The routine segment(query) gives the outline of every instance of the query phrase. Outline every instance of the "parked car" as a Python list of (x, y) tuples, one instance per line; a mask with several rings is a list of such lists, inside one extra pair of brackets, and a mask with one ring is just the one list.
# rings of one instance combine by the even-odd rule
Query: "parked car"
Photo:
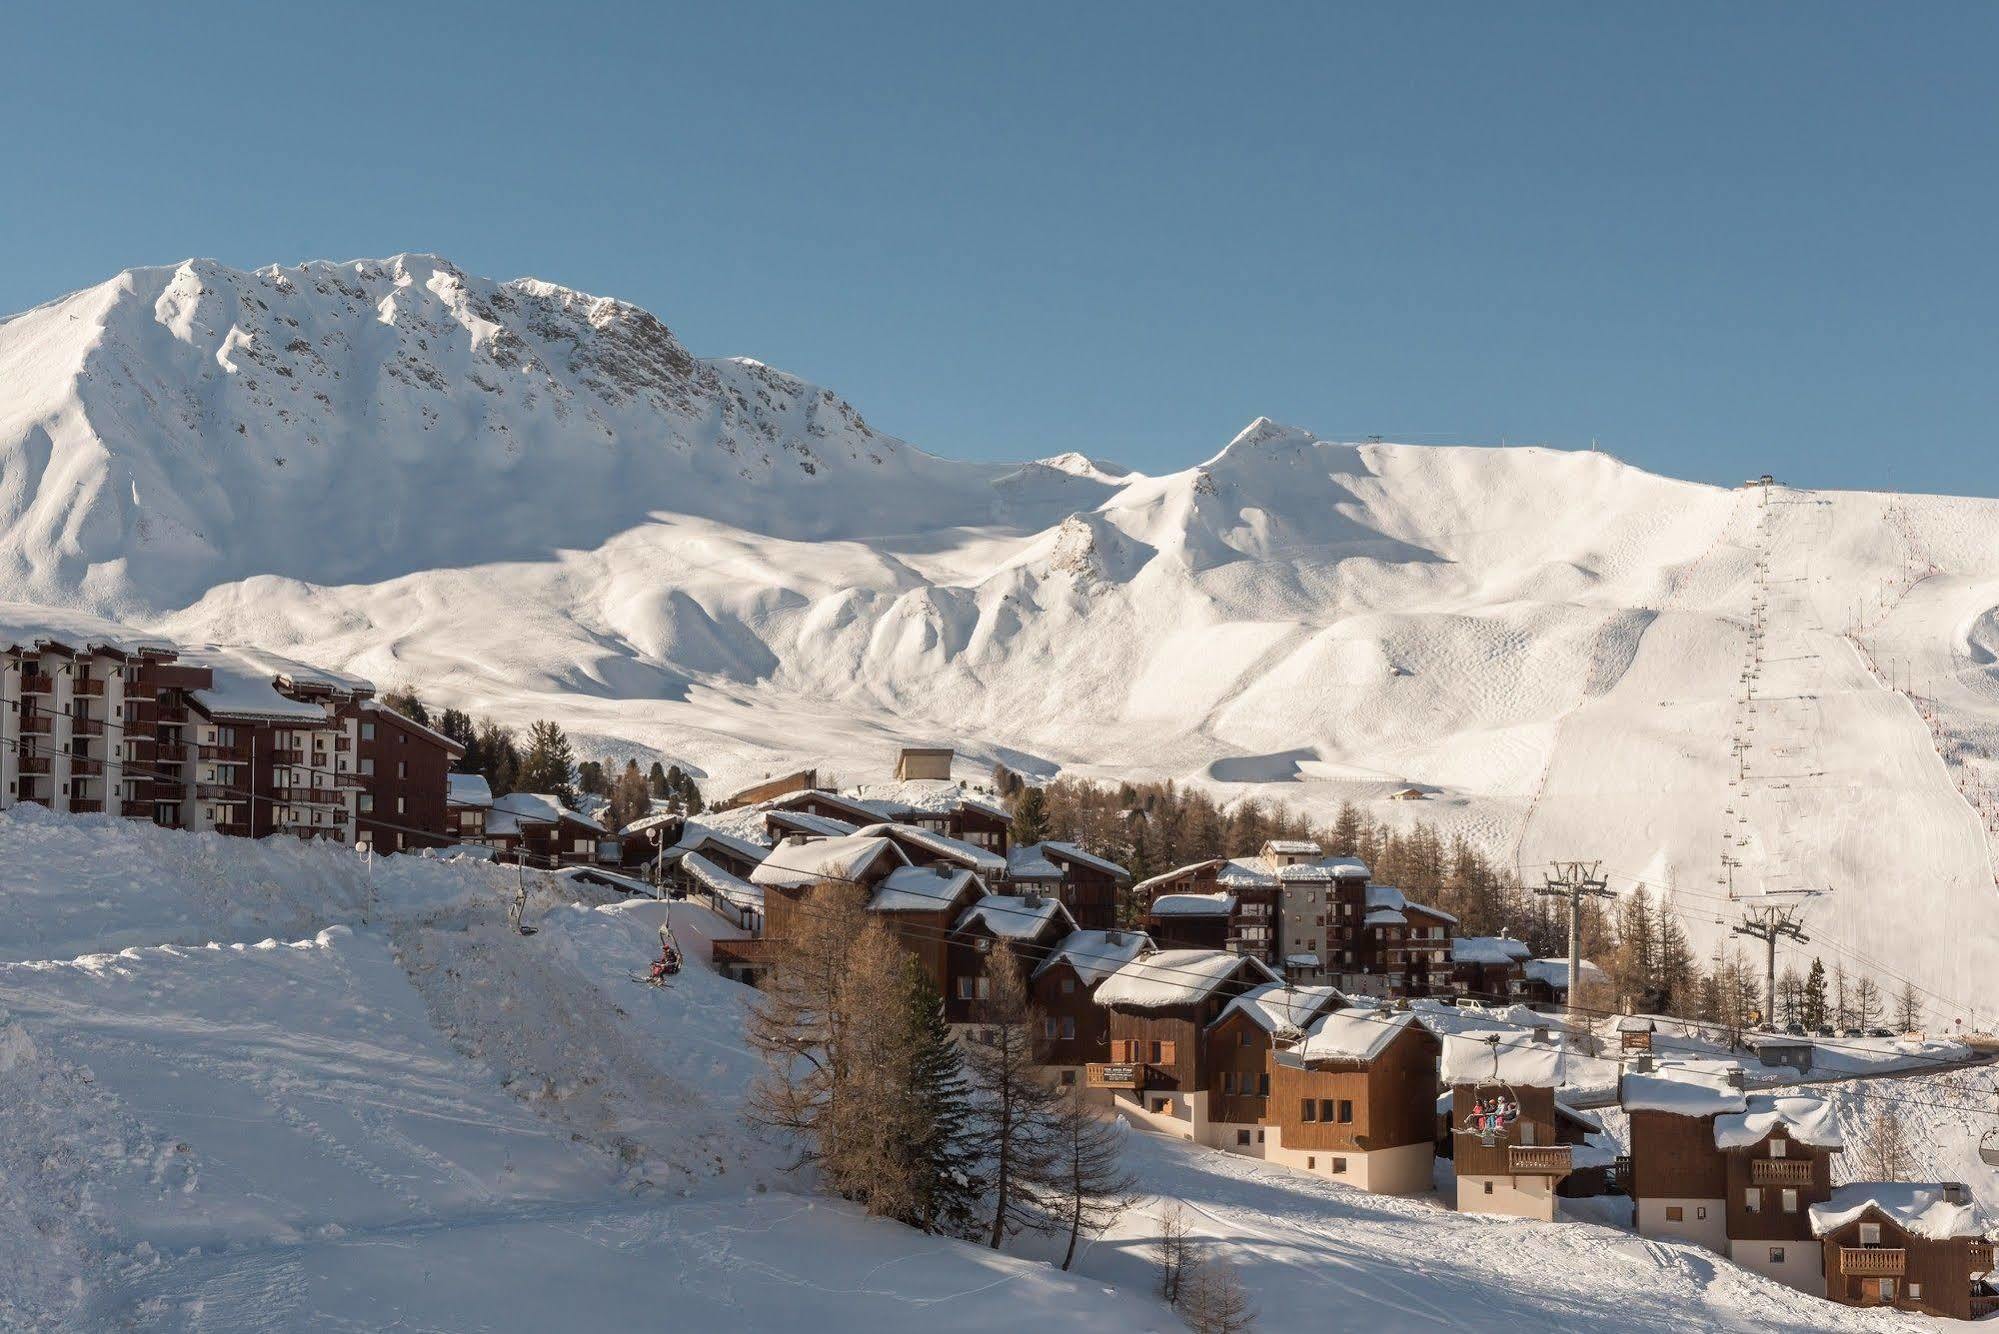
[(1807, 1029), (1800, 1023), (1794, 1022), (1787, 1025), (1784, 1030), (1786, 1035), (1796, 1037), (1807, 1037)]
[(1822, 1038), (1831, 1038), (1836, 1036), (1835, 1031), (1829, 1027), (1822, 1027), (1816, 1030), (1815, 1036)]
[(1868, 1030), (1868, 1036), (1874, 1038), (1893, 1038), (1897, 1036), (1894, 1032), (1886, 1028), (1879, 1027)]
[(1857, 1027), (1849, 1027), (1843, 1031), (1842, 1037), (1850, 1039), (1862, 1038), (1866, 1035), (1863, 1030)]

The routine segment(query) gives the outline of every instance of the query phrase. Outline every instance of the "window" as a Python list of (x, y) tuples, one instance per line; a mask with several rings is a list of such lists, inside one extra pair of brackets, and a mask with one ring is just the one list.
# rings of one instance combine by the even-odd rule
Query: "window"
[(1053, 1040), (1056, 1036), (1056, 1023), (1053, 1018), (1044, 1016), (1042, 1023), (1044, 1040)]
[(372, 776), (375, 772), (373, 757), (362, 757), (359, 762), (359, 773), (363, 776)]
[(1890, 1302), (1896, 1299), (1896, 1279), (1883, 1277), (1880, 1281), (1881, 1289), (1881, 1299), (1885, 1302)]
[(372, 812), (374, 808), (372, 795), (367, 793), (359, 793), (357, 797), (357, 809), (364, 813)]
[(408, 766), (407, 761), (399, 760), (397, 763), (397, 777), (405, 780), (408, 776)]
[(1060, 1072), (1060, 1083), (1064, 1086), (1071, 1086), (1075, 1085), (1076, 1073), (1073, 1069), (1065, 1069)]
[(1260, 1144), (1265, 1142), (1265, 1133), (1262, 1128), (1258, 1128), (1255, 1134), (1256, 1142)]
[(1332, 1172), (1335, 1174), (1344, 1174), (1347, 1169), (1347, 1159), (1340, 1157), (1336, 1157), (1332, 1159)]
[(1340, 1100), (1338, 1104), (1338, 1121), (1342, 1123), (1351, 1123), (1353, 1119), (1353, 1103), (1349, 1100)]
[(1073, 1040), (1076, 1036), (1076, 1020), (1072, 1017), (1064, 1017), (1060, 1020), (1059, 1029), (1059, 1035), (1062, 1040)]
[[(591, 841), (586, 839), (577, 839), (575, 843), (575, 852), (587, 852), (591, 850)], [(396, 813), (400, 815), (406, 814), (406, 798), (399, 795), (396, 799)]]
[(1679, 1222), (1684, 1221), (1684, 1208), (1680, 1206), (1666, 1206), (1666, 1218), (1668, 1222)]
[(1308, 1156), (1307, 1161), (1308, 1170), (1316, 1168), (1316, 1156)]
[(1787, 1157), (1787, 1142), (1782, 1139), (1773, 1139), (1770, 1144), (1770, 1157), (1774, 1159), (1781, 1159)]
[(1744, 1192), (1744, 1208), (1747, 1213), (1753, 1214), (1759, 1212), (1761, 1191), (1757, 1188), (1750, 1188)]
[(1302, 1100), (1301, 1118), (1305, 1123), (1317, 1122), (1317, 1103), (1310, 1098)]
[(1768, 1249), (1769, 1263), (1783, 1265), (1786, 1261), (1786, 1248), (1779, 1246), (1773, 1246)]
[(1881, 1242), (1881, 1229), (1878, 1223), (1864, 1223), (1859, 1226), (1859, 1241), (1862, 1246), (1879, 1246)]
[(1152, 1111), (1157, 1114), (1170, 1114), (1170, 1100), (1165, 1097), (1156, 1097), (1153, 1101)]
[(1244, 1028), (1239, 1031), (1239, 1046), (1243, 1047), (1247, 1047), (1251, 1045), (1251, 1035), (1247, 1028)]
[(1251, 1142), (1249, 1129), (1238, 1129), (1236, 1141), (1239, 1146), (1247, 1146)]
[(1706, 1206), (1698, 1206), (1696, 1210), (1696, 1216), (1697, 1220), (1705, 1220), (1707, 1217), (1707, 1210)]
[(1268, 1072), (1258, 1074), (1258, 1096), (1268, 1096), (1270, 1089), (1270, 1078)]
[[(1483, 1194), (1490, 1195), (1494, 1193), (1494, 1183), (1488, 1180), (1483, 1183)], [(1675, 1210), (1669, 1210), (1669, 1213), (1678, 1212)]]
[(373, 741), (375, 737), (375, 724), (371, 722), (362, 722), (360, 726), (360, 739), (364, 741)]
[(1064, 995), (1069, 995), (1074, 993), (1076, 984), (1074, 978), (1063, 978), (1060, 984), (1060, 992)]
[[(968, 1000), (973, 998), (973, 978), (962, 976), (957, 979), (957, 991), (959, 1000)], [(364, 801), (368, 799), (364, 797)]]
[(1153, 1059), (1155, 1063), (1170, 1065), (1176, 1063), (1176, 1044), (1172, 1041), (1155, 1042), (1153, 1046), (1154, 1054)]
[(1913, 1281), (1906, 1284), (1906, 1295), (1910, 1301), (1920, 1300), (1922, 1296), (1922, 1283)]
[(1799, 1209), (1799, 1198), (1798, 1191), (1794, 1189), (1784, 1189), (1781, 1194), (1781, 1203), (1782, 1211), (1788, 1213), (1796, 1213)]

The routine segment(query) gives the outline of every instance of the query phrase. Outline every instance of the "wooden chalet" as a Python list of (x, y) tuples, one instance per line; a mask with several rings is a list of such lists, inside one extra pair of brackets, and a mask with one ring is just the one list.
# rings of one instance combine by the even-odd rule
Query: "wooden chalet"
[[(1024, 978), (1031, 978), (1062, 942), (1076, 931), (1075, 923), (1060, 901), (1034, 893), (1020, 895), (987, 893), (967, 906), (952, 923), (945, 969), (950, 987), (944, 998), (947, 1022), (958, 1025), (978, 1023), (981, 1003), (991, 995), (987, 965), (997, 941), (1005, 940), (1014, 951)], [(1060, 1035), (1059, 1020), (1056, 1034), (1041, 1033), (1041, 1038)], [(953, 868), (953, 873), (966, 875), (964, 868)]]
[[(1517, 999), (1523, 1004), (1544, 1009), (1566, 1004), (1569, 996), (1568, 961), (1565, 957), (1528, 959), (1523, 965), (1523, 978), (1519, 985)], [(1588, 959), (1583, 959), (1580, 969), (1584, 986), (1608, 986), (1609, 979), (1602, 969)]]
[(972, 871), (988, 883), (997, 885), (1006, 879), (1009, 861), (1006, 856), (955, 838), (938, 830), (911, 823), (893, 822), (878, 822), (853, 831), (863, 836), (882, 836), (894, 841), (913, 865), (945, 865)]
[(1808, 1221), (1819, 1248), (1825, 1295), (1832, 1301), (1855, 1306), (1879, 1306), (1957, 1319), (1981, 1318), (1999, 1310), (1999, 1294), (1989, 1280), (1995, 1261), (1989, 1221), (1974, 1203), (1967, 1187), (1959, 1183), (1889, 1183), (1861, 1182), (1835, 1188), (1825, 1202), (1811, 1206)]
[(1525, 976), (1524, 965), (1532, 956), (1532, 950), (1526, 943), (1503, 934), (1495, 937), (1460, 937), (1451, 942), (1451, 991), (1458, 996), (1484, 1002), (1504, 1002), (1517, 998)]
[(1736, 1263), (1815, 1296), (1827, 1294), (1820, 1247), (1812, 1229), (1810, 1211), (1832, 1198), (1832, 1157), (1844, 1148), (1827, 1101), (1812, 1096), (1750, 1094), (1745, 1111), (1716, 1117), (1713, 1139), (1726, 1167), (1726, 1226), (1730, 1256)]
[(1230, 948), (1238, 902), (1231, 893), (1163, 893), (1152, 899), (1144, 920), (1147, 931), (1163, 949), (1225, 950)]
[(1199, 1143), (1208, 1140), (1208, 1046), (1203, 1033), (1235, 997), (1280, 979), (1259, 960), (1222, 951), (1174, 950), (1149, 954), (1124, 965), (1098, 986), (1097, 999), (1110, 1013), (1110, 1062), (1088, 1066), (1087, 1085), (1111, 1090), (1115, 1109), (1138, 1124)]
[(1031, 998), (1042, 1021), (1034, 1056), (1059, 1084), (1075, 1084), (1087, 1066), (1109, 1062), (1110, 1013), (1096, 1001), (1096, 989), (1106, 978), (1137, 957), (1154, 952), (1154, 944), (1144, 932), (1128, 930), (1093, 931), (1077, 930), (1065, 937), (1034, 970), (1030, 980)]
[(1272, 967), (1279, 966), (1279, 884), (1276, 877), (1241, 860), (1216, 858), (1186, 865), (1134, 885), (1132, 894), (1150, 910), (1162, 900), (1184, 896), (1226, 895), (1234, 903), (1222, 941), (1214, 942), (1211, 930), (1190, 941), (1188, 947), (1223, 948), (1258, 958)]
[(1205, 1064), (1209, 1143), (1214, 1147), (1258, 1157), (1264, 1157), (1270, 1108), (1273, 1050), (1297, 1042), (1323, 1013), (1346, 1002), (1336, 989), (1326, 986), (1298, 986), (1280, 982), (1264, 984), (1230, 1000), (1203, 1034), (1208, 1059)]
[(1072, 842), (1049, 841), (1013, 848), (1008, 854), (1007, 880), (1017, 888), (1031, 887), (1060, 899), (1067, 906), (1080, 928), (1098, 930), (1114, 929), (1118, 924), (1118, 899), (1120, 888), (1131, 881), (1130, 871), (1120, 865), (1090, 853)]
[(1741, 1067), (1730, 1061), (1692, 1061), (1658, 1062), (1642, 1055), (1620, 1076), (1619, 1100), (1629, 1119), (1629, 1167), (1624, 1185), (1633, 1202), (1634, 1227), (1643, 1236), (1695, 1242), (1721, 1254), (1730, 1253), (1728, 1229), (1728, 1162), (1716, 1143), (1717, 1119), (1742, 1115), (1748, 1107)]
[(1441, 1045), (1436, 1035), (1410, 1012), (1382, 1007), (1340, 1009), (1317, 1018), (1296, 1043), (1272, 1052), (1265, 1157), (1375, 1193), (1416, 1194), (1431, 1189), (1435, 1155), (1433, 1122)]
[(1563, 1083), (1564, 1047), (1547, 1029), (1470, 1031), (1444, 1037), (1439, 1075), (1452, 1094), (1451, 1122), (1458, 1211), (1554, 1220), (1558, 1186), (1576, 1167), (1576, 1147), (1562, 1139), (1555, 1090)]

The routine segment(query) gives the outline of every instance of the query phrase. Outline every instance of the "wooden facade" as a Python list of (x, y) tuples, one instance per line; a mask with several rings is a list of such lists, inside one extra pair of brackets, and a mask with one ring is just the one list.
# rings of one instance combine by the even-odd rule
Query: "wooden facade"
[[(1476, 1135), (1455, 1133), (1471, 1123), (1474, 1105), (1491, 1097), (1495, 1087), (1460, 1084), (1453, 1087), (1451, 1123), (1454, 1136), (1453, 1158), (1458, 1176), (1488, 1177), (1530, 1175), (1568, 1175), (1568, 1145), (1561, 1137), (1553, 1088), (1518, 1087), (1511, 1090), (1520, 1107), (1519, 1119), (1487, 1145)], [(1555, 1153), (1522, 1152), (1540, 1149), (1557, 1149)]]
[(1809, 1208), (1831, 1198), (1833, 1151), (1799, 1143), (1780, 1127), (1756, 1145), (1720, 1151), (1725, 1164), (1726, 1231), (1731, 1241), (1781, 1242), (1814, 1245)]
[(1729, 1166), (1725, 1155), (1716, 1148), (1714, 1134), (1715, 1114), (1691, 1116), (1653, 1110), (1632, 1110), (1629, 1115), (1630, 1170), (1626, 1189), (1634, 1199), (1649, 1198), (1722, 1200), (1728, 1195)]
[(1363, 1153), (1433, 1142), (1439, 1042), (1434, 1033), (1418, 1022), (1405, 1025), (1372, 1060), (1296, 1062), (1281, 1052), (1272, 1064), (1269, 1123), (1281, 1127), (1284, 1149)]
[(1992, 1268), (1992, 1244), (1972, 1237), (1933, 1239), (1911, 1234), (1878, 1208), (1870, 1208), (1861, 1216), (1819, 1237), (1827, 1298), (1851, 1306), (1886, 1306), (1901, 1310), (1966, 1320), (1999, 1310), (1999, 1297), (1976, 1289), (1973, 1276)]
[(1208, 1114), (1210, 1121), (1251, 1126), (1266, 1120), (1274, 1075), (1271, 1067), (1272, 1035), (1243, 1008), (1224, 1014), (1204, 1032), (1206, 1051), (1204, 1085), (1209, 1095)]
[(1043, 1065), (1067, 1067), (1106, 1062), (1110, 1059), (1110, 1013), (1094, 1001), (1094, 988), (1067, 961), (1059, 959), (1033, 976), (1030, 991), (1039, 1019), (1035, 1035), (1035, 1059)]

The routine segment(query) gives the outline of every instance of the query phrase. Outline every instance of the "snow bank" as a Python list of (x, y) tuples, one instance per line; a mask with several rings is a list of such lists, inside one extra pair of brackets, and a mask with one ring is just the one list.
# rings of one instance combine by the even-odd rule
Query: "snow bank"
[(1960, 1199), (1947, 1200), (1945, 1184), (1861, 1182), (1835, 1188), (1828, 1202), (1811, 1204), (1809, 1212), (1814, 1235), (1823, 1236), (1876, 1210), (1913, 1235), (1925, 1238), (1982, 1237), (1990, 1230), (1990, 1222), (1969, 1196), (1968, 1187), (1953, 1187)]
[(1773, 1132), (1781, 1128), (1791, 1140), (1815, 1147), (1838, 1150), (1845, 1147), (1844, 1138), (1838, 1130), (1832, 1104), (1821, 1098), (1801, 1095), (1775, 1095), (1755, 1094), (1747, 1098), (1746, 1111), (1718, 1116), (1714, 1126), (1715, 1143), (1721, 1149), (1745, 1148), (1759, 1144)]
[(1250, 986), (1281, 980), (1257, 959), (1224, 951), (1180, 949), (1156, 952), (1126, 963), (1099, 985), (1095, 999), (1102, 1006), (1121, 1005), (1143, 1010), (1196, 1004), (1240, 977), (1253, 979)]

